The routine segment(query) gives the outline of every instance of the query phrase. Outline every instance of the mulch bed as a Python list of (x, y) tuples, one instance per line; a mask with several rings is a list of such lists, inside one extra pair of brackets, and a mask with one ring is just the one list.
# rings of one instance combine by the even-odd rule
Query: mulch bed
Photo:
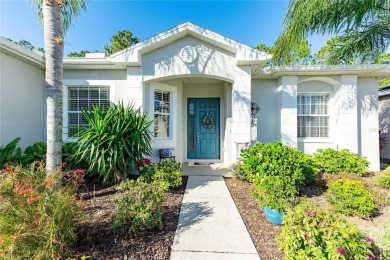
[[(281, 230), (280, 226), (274, 225), (267, 221), (261, 209), (258, 207), (256, 199), (255, 200), (251, 192), (255, 190), (254, 185), (250, 183), (241, 181), (236, 178), (225, 178), (226, 183), (249, 233), (262, 260), (263, 259), (283, 259), (283, 253), (279, 248), (275, 240), (276, 237), (280, 234)], [(356, 217), (347, 216), (346, 218), (369, 236), (370, 236), (384, 224), (389, 222), (390, 217), (390, 204), (380, 209), (380, 214), (370, 219), (363, 219)], [(305, 197), (314, 204), (323, 209), (331, 210), (331, 205), (326, 201), (325, 196), (326, 190), (327, 189), (315, 186), (306, 186), (301, 189), (300, 196)], [(365, 182), (370, 185), (373, 185), (373, 173), (369, 176), (364, 178)], [(390, 192), (379, 188), (379, 189), (387, 193), (390, 199)]]
[(132, 235), (115, 230), (111, 228), (116, 210), (116, 207), (112, 200), (116, 195), (118, 186), (105, 187), (96, 183), (88, 183), (87, 188), (88, 192), (83, 191), (80, 195), (87, 202), (87, 206), (84, 210), (86, 217), (85, 221), (80, 224), (78, 238), (74, 251), (74, 257), (89, 256), (93, 259), (169, 259), (180, 211), (182, 201), (188, 177), (183, 176), (183, 183), (181, 187), (167, 193), (164, 201), (163, 230), (152, 230)]
[(225, 181), (238, 209), (255, 246), (262, 260), (267, 259), (283, 259), (284, 255), (278, 246), (275, 239), (281, 232), (281, 227), (267, 221), (262, 211), (258, 206), (256, 199), (253, 197), (252, 192), (255, 188), (253, 184), (241, 181), (235, 178), (225, 178)]

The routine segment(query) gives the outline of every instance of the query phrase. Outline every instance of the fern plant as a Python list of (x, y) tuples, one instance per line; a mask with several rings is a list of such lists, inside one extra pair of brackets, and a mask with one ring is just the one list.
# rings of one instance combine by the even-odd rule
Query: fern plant
[(18, 145), (21, 139), (22, 138), (18, 137), (14, 139), (11, 142), (4, 146), (0, 146), (0, 169), (3, 168), (4, 164), (8, 162), (12, 162), (19, 161), (22, 155), (22, 151), (20, 147), (18, 147)]

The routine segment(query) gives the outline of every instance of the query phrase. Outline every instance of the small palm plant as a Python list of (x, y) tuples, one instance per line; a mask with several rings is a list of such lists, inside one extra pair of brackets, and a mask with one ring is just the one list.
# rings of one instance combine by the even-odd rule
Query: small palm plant
[(83, 128), (78, 133), (76, 138), (78, 147), (73, 157), (77, 162), (87, 162), (89, 165), (88, 172), (91, 174), (96, 174), (103, 177), (103, 182), (119, 182), (125, 179), (128, 172), (130, 164), (134, 164), (145, 155), (152, 155), (151, 140), (151, 134), (149, 128), (153, 121), (149, 121), (147, 113), (142, 112), (140, 108), (135, 108), (133, 103), (125, 106), (121, 102), (116, 105), (112, 104), (107, 108), (103, 108), (95, 106), (92, 111), (83, 111), (83, 115), (88, 122), (89, 127)]

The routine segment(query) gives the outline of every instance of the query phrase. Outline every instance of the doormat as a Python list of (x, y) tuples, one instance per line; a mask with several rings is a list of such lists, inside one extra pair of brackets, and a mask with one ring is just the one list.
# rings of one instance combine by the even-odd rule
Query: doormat
[(189, 162), (188, 166), (210, 166), (215, 164), (212, 162)]

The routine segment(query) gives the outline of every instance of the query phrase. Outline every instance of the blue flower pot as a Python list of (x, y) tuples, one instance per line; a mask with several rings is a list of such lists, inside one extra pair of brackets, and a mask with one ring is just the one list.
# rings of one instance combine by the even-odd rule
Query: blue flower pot
[(275, 224), (280, 225), (282, 224), (282, 218), (285, 213), (276, 211), (277, 210), (272, 209), (268, 207), (264, 207), (264, 214), (268, 221), (269, 221)]

